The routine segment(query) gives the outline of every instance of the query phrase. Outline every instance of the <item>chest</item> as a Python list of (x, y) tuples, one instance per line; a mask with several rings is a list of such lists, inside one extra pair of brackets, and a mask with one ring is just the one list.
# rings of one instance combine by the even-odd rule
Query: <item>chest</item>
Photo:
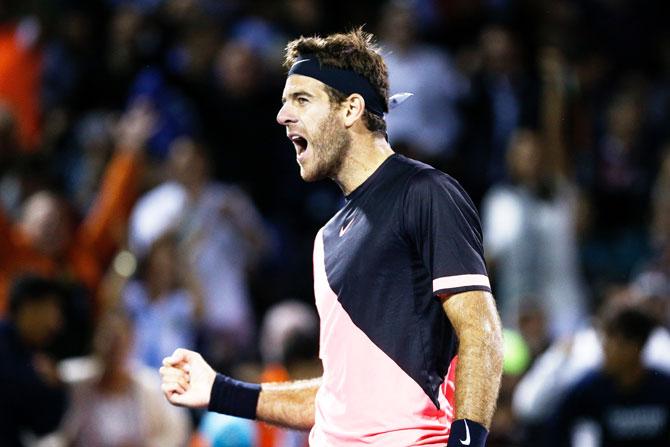
[(660, 404), (653, 404), (643, 404), (626, 406), (622, 405), (614, 405), (606, 408), (602, 415), (602, 421), (604, 430), (608, 438), (612, 440), (639, 440), (660, 439), (669, 432), (668, 408)]
[(665, 439), (670, 433), (670, 403), (662, 388), (658, 389), (653, 386), (642, 386), (637, 392), (623, 394), (614, 389), (610, 389), (598, 399), (592, 399), (600, 404), (593, 407), (593, 416), (602, 428), (604, 440), (611, 443), (648, 440)]
[(323, 235), (324, 251), (324, 264), (328, 280), (334, 291), (338, 294), (346, 284), (381, 281), (398, 272), (402, 264), (407, 264), (409, 255), (409, 247), (400, 229), (399, 221), (401, 217), (398, 202), (394, 200), (378, 200), (372, 202), (368, 201), (356, 206), (348, 206), (338, 213), (324, 229)]

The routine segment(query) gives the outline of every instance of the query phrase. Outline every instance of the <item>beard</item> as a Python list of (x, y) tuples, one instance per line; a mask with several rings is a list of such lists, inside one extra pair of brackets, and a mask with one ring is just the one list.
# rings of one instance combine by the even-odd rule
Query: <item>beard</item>
[(340, 171), (345, 157), (349, 150), (351, 145), (351, 137), (334, 110), (319, 124), (316, 134), (312, 137), (310, 144), (312, 153), (312, 160), (304, 166), (301, 166), (301, 176), (306, 181), (315, 181), (327, 178), (335, 179)]

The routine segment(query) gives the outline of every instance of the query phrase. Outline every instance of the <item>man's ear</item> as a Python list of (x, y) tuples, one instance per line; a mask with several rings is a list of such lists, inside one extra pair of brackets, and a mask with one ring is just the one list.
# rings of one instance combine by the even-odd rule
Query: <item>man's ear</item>
[(354, 125), (358, 120), (362, 118), (365, 110), (365, 101), (361, 95), (354, 93), (349, 96), (343, 103), (343, 118), (345, 126), (348, 128)]

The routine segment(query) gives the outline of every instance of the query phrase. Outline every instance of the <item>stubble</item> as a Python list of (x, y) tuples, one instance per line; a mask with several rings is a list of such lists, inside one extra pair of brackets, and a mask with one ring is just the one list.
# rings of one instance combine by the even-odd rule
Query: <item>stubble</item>
[(351, 145), (351, 137), (345, 128), (335, 110), (333, 110), (320, 124), (317, 132), (313, 137), (311, 142), (314, 160), (313, 167), (309, 173), (305, 172), (305, 181), (314, 181), (326, 178), (336, 179), (342, 167), (342, 165)]

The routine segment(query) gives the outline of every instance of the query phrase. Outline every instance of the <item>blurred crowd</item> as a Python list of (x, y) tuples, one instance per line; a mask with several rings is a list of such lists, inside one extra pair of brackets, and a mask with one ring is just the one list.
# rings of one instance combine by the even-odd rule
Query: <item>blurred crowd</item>
[[(394, 150), (437, 166), (460, 181), (480, 208), (488, 264), (505, 331), (505, 375), (489, 446), (563, 445), (594, 446), (625, 430), (651, 435), (670, 426), (670, 385), (653, 371), (670, 372), (670, 35), (670, 5), (660, 0), (394, 0), (328, 2), (324, 0), (0, 0), (0, 446), (305, 446), (305, 436), (247, 422), (173, 408), (161, 397), (157, 367), (176, 347), (197, 348), (217, 369), (247, 380), (284, 380), (318, 375), (318, 323), (312, 307), (311, 252), (314, 234), (344, 202), (333, 182), (306, 184), (300, 180), (293, 150), (276, 120), (285, 74), (281, 66), (284, 45), (296, 36), (345, 30), (361, 24), (377, 35), (389, 68), (391, 93), (412, 92), (413, 96), (388, 114), (388, 136)], [(596, 406), (589, 398), (618, 409), (607, 421), (581, 412)]]

